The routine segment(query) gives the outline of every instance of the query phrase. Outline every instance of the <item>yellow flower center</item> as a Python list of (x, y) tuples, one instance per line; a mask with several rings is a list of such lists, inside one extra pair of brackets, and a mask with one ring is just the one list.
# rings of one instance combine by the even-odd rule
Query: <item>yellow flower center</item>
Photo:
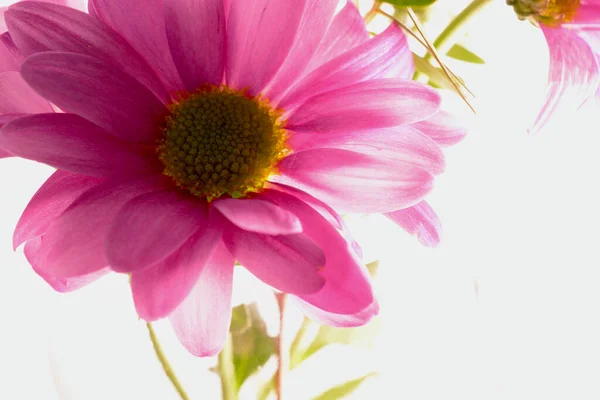
[(564, 23), (572, 21), (580, 4), (580, 0), (507, 0), (507, 4), (512, 6), (520, 19), (532, 19), (551, 27), (557, 27)]
[(173, 179), (178, 186), (199, 197), (205, 198), (209, 201), (224, 195), (236, 198), (244, 197), (250, 192), (260, 192), (270, 175), (276, 173), (276, 165), (290, 151), (286, 146), (287, 133), (283, 127), (284, 123), (281, 117), (282, 112), (271, 107), (267, 100), (257, 97), (250, 97), (245, 92), (233, 90), (225, 86), (214, 86), (210, 85), (200, 89), (193, 93), (183, 95), (181, 99), (170, 106), (170, 114), (165, 120), (162, 137), (158, 149), (158, 155), (165, 167), (163, 173)]

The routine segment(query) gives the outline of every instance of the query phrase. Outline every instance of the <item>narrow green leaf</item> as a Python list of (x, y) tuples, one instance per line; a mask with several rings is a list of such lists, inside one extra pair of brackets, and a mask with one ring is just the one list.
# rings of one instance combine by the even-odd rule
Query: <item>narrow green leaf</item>
[(455, 44), (448, 52), (447, 55), (455, 59), (471, 63), (478, 64), (485, 64), (485, 61), (480, 57), (466, 48), (459, 44)]
[(318, 396), (312, 399), (315, 400), (337, 400), (347, 396), (353, 392), (367, 379), (376, 375), (374, 372), (364, 376), (344, 383), (330, 389)]
[(247, 378), (263, 366), (276, 351), (275, 339), (267, 335), (265, 322), (261, 318), (256, 304), (250, 304), (248, 305), (241, 305), (233, 309), (232, 322), (230, 330), (231, 331), (233, 346), (233, 357), (235, 368), (236, 382), (239, 389)]
[(434, 3), (437, 0), (384, 0), (382, 1), (395, 5), (393, 6), (402, 7), (409, 7), (428, 6)]
[(414, 61), (415, 69), (417, 73), (421, 73), (429, 77), (429, 85), (430, 85), (436, 88), (441, 88), (450, 90), (458, 94), (458, 92), (456, 89), (448, 79), (442, 70), (433, 66), (428, 60), (413, 53), (413, 57)]

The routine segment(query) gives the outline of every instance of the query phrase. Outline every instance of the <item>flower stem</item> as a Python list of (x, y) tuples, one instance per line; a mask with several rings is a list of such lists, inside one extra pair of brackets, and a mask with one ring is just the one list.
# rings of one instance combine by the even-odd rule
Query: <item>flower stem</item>
[(276, 294), (277, 302), (279, 307), (280, 323), (280, 330), (277, 342), (278, 347), (277, 351), (278, 357), (278, 365), (276, 377), (276, 388), (277, 400), (283, 400), (284, 389), (283, 388), (283, 383), (286, 372), (289, 367), (289, 354), (285, 348), (283, 340), (285, 306), (286, 308), (287, 297), (285, 293)]
[(374, 1), (374, 2), (370, 10), (364, 15), (365, 24), (369, 24), (374, 18), (376, 16), (381, 5), (381, 1)]
[(158, 359), (161, 364), (164, 371), (166, 375), (173, 385), (182, 400), (190, 400), (190, 399), (175, 375), (160, 345), (154, 330), (152, 324), (148, 322), (146, 322), (147, 329), (149, 333), (150, 338), (152, 342), (154, 350)]
[(223, 348), (218, 356), (218, 370), (221, 381), (222, 395), (222, 400), (237, 400), (238, 396), (235, 373), (235, 367), (233, 359), (233, 344), (231, 334), (229, 334)]
[[(457, 15), (446, 27), (433, 42), (433, 46), (440, 54), (444, 54), (451, 48), (454, 43), (452, 40), (463, 25), (466, 22), (478, 13), (485, 5), (490, 4), (493, 0), (473, 0), (470, 4)], [(428, 61), (432, 57), (431, 53), (427, 53), (424, 58)]]

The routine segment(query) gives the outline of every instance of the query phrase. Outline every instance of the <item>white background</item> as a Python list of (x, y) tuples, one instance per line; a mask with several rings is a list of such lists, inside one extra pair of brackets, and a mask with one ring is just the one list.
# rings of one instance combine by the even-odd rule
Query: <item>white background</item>
[[(447, 151), (447, 171), (438, 180), (430, 201), (444, 222), (444, 239), (439, 249), (427, 249), (382, 217), (350, 216), (349, 221), (369, 260), (381, 259), (376, 288), (381, 303), (380, 332), (370, 349), (331, 346), (288, 376), (288, 399), (307, 399), (334, 384), (376, 370), (379, 376), (365, 382), (352, 399), (577, 399), (600, 399), (600, 259), (597, 242), (600, 219), (598, 181), (598, 110), (594, 104), (569, 121), (562, 121), (536, 137), (526, 134), (542, 99), (549, 57), (541, 32), (526, 22), (519, 22), (503, 1), (497, 1), (472, 22), (462, 43), (486, 59), (486, 65), (449, 64), (476, 95), (477, 116), (471, 116), (465, 106), (449, 94), (449, 103), (470, 125), (469, 135), (462, 143)], [(12, 231), (28, 200), (52, 170), (30, 161), (7, 159), (0, 162), (0, 399), (49, 399), (177, 399), (155, 359), (144, 324), (136, 318), (126, 279), (111, 275), (73, 294), (55, 294), (28, 266), (21, 251), (11, 251)], [(218, 378), (207, 370), (216, 360), (193, 358), (180, 347), (167, 324), (158, 322), (157, 331), (178, 375), (193, 399), (219, 399)], [(269, 291), (246, 277), (235, 287), (238, 302), (258, 297), (272, 333), (277, 331), (275, 308)], [(455, 12), (467, 3), (463, 0), (440, 0), (436, 6), (439, 12), (426, 29), (433, 38)], [(253, 399), (257, 378), (243, 388), (244, 398)], [(296, 310), (290, 310), (291, 331), (300, 319)]]

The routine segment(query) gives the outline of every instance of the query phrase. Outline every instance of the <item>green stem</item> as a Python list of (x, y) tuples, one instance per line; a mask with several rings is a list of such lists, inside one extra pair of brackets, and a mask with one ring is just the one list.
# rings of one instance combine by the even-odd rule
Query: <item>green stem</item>
[(161, 364), (164, 371), (166, 375), (173, 385), (182, 400), (188, 400), (190, 399), (175, 375), (170, 364), (167, 359), (160, 345), (152, 325), (151, 323), (147, 322), (146, 324), (148, 332), (153, 345), (154, 350), (158, 359)]
[(283, 338), (284, 338), (284, 317), (287, 300), (287, 297), (285, 293), (276, 294), (277, 302), (279, 307), (280, 321), (280, 332), (277, 340), (278, 346), (277, 355), (278, 353), (278, 365), (276, 377), (276, 388), (277, 400), (283, 400), (283, 395), (284, 391), (283, 384), (284, 378), (286, 373), (289, 368), (289, 352), (286, 351)]
[(229, 334), (227, 338), (224, 346), (218, 356), (218, 370), (221, 381), (222, 395), (223, 400), (238, 400), (238, 395), (233, 357), (233, 344), (231, 334)]
[[(444, 54), (451, 48), (454, 43), (452, 40), (459, 31), (462, 26), (471, 18), (477, 14), (485, 5), (490, 4), (493, 0), (473, 0), (470, 4), (457, 15), (446, 27), (433, 42), (433, 46), (440, 54)], [(432, 55), (428, 52), (425, 56), (426, 61), (427, 60), (431, 59)]]

